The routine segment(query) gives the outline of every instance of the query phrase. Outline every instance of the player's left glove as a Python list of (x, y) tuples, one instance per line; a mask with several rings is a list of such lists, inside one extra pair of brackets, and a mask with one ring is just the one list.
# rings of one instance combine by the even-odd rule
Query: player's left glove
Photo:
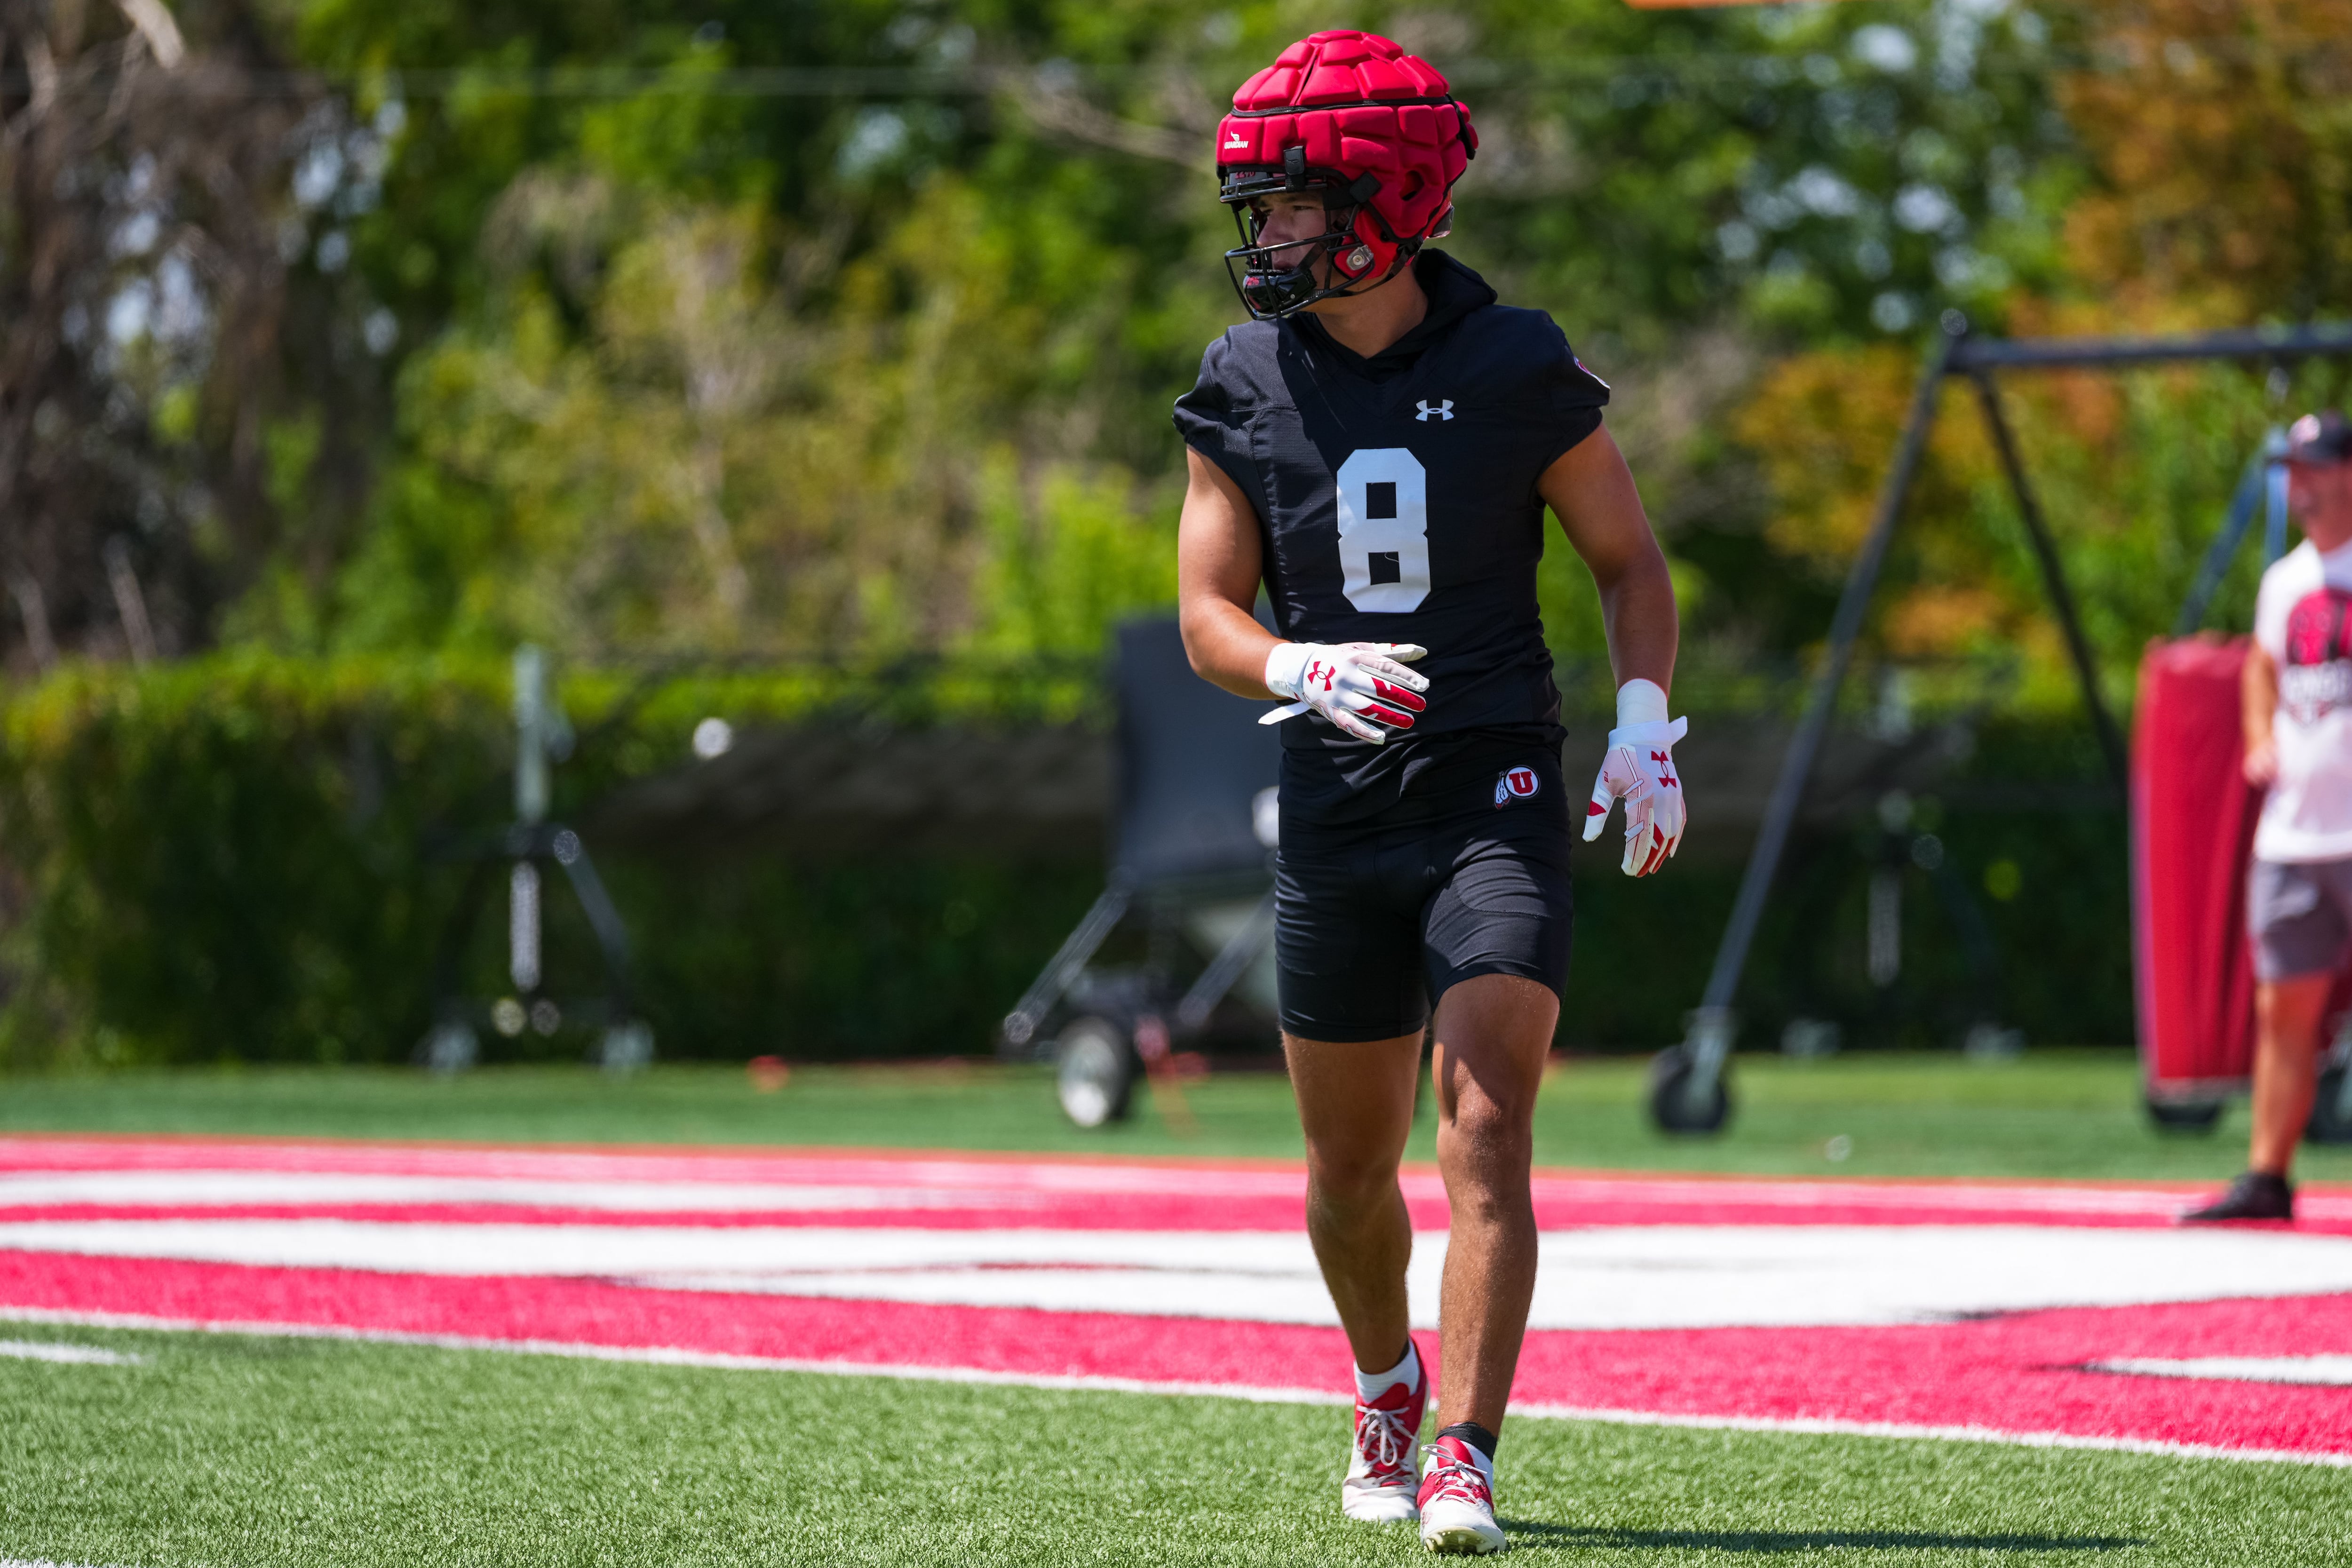
[(1622, 868), (1625, 875), (1639, 877), (1655, 872), (1677, 849), (1686, 824), (1686, 808), (1679, 774), (1672, 761), (1671, 745), (1686, 733), (1687, 718), (1666, 721), (1666, 694), (1652, 681), (1635, 679), (1621, 688), (1618, 698), (1619, 724), (1608, 736), (1608, 747), (1588, 805), (1583, 837), (1588, 842), (1597, 838), (1617, 799), (1625, 801), (1625, 847)]

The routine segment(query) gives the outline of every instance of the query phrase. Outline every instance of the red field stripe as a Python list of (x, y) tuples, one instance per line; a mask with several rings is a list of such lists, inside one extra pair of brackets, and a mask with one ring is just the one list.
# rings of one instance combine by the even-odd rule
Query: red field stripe
[(0, 1308), (131, 1314), (191, 1321), (273, 1323), (496, 1340), (562, 1341), (616, 1347), (656, 1347), (770, 1358), (1194, 1384), (1211, 1382), (1287, 1388), (1318, 1382), (1344, 1390), (1350, 1356), (1338, 1329), (1240, 1322), (1204, 1323), (1152, 1318), (644, 1289), (572, 1279), (414, 1276), (88, 1258), (0, 1251)]
[[(2086, 1363), (2119, 1357), (2352, 1352), (2352, 1296), (2024, 1313), (1984, 1321), (1903, 1328), (1548, 1332), (1529, 1334), (1514, 1397), (1529, 1404), (1729, 1420), (1869, 1423), (2332, 1456), (2352, 1456), (2352, 1390), (2116, 1376), (2078, 1370)], [(1158, 1318), (664, 1291), (570, 1279), (427, 1277), (0, 1253), (0, 1309), (576, 1344), (892, 1367), (932, 1367), (1035, 1377), (1098, 1377), (1163, 1385), (1237, 1384), (1279, 1390), (1344, 1384), (1349, 1352), (1338, 1330), (1244, 1322), (1204, 1324)]]

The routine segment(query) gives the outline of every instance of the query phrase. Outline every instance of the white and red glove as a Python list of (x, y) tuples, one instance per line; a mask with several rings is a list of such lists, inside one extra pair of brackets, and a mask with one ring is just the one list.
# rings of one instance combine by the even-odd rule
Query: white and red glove
[(1625, 847), (1622, 868), (1627, 876), (1646, 876), (1657, 870), (1677, 849), (1686, 824), (1686, 807), (1680, 778), (1672, 760), (1671, 744), (1686, 733), (1687, 718), (1668, 721), (1666, 693), (1654, 682), (1638, 679), (1625, 683), (1618, 692), (1618, 725), (1608, 736), (1609, 746), (1588, 805), (1583, 837), (1588, 843), (1598, 837), (1616, 800), (1625, 801)]
[(1410, 729), (1425, 705), (1422, 694), (1428, 690), (1428, 679), (1406, 668), (1404, 662), (1425, 658), (1427, 650), (1420, 646), (1363, 642), (1336, 645), (1283, 642), (1268, 655), (1263, 682), (1276, 696), (1297, 700), (1261, 716), (1260, 724), (1273, 724), (1312, 710), (1347, 734), (1380, 745), (1391, 731)]

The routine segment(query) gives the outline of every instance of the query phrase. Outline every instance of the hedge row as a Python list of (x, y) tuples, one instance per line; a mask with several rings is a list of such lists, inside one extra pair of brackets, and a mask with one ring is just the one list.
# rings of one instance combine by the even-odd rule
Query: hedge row
[[(0, 708), (0, 860), (8, 880), (0, 1059), (16, 1066), (251, 1060), (398, 1061), (408, 1058), (432, 1020), (436, 954), (465, 900), (475, 850), (512, 815), (509, 676), (502, 663), (424, 660), (313, 663), (234, 652), (149, 669), (87, 666), (60, 672)], [(618, 856), (602, 867), (633, 932), (638, 995), (666, 1056), (857, 1056), (975, 1048), (1096, 890), (1099, 867), (932, 863), (893, 869), (751, 859), (720, 865)], [(1058, 723), (1087, 708), (1095, 678), (1087, 669), (960, 668), (592, 673), (564, 680), (561, 692), (581, 740), (557, 775), (556, 816), (571, 815), (617, 784), (686, 761), (695, 723), (714, 713), (736, 722)], [(596, 980), (578, 965), (595, 950), (567, 897), (548, 899), (547, 953), (551, 987)], [(464, 952), (464, 989), (479, 997), (503, 990), (502, 915), (488, 910)], [(578, 1037), (489, 1041), (494, 1052), (576, 1053)]]
[[(512, 749), (508, 670), (487, 661), (312, 662), (232, 652), (147, 670), (98, 666), (64, 670), (0, 706), (0, 863), (6, 896), (0, 1060), (11, 1065), (404, 1060), (431, 1024), (436, 952), (464, 902), (474, 847), (509, 817)], [(749, 855), (719, 861), (624, 854), (599, 858), (637, 948), (637, 995), (665, 1056), (845, 1058), (986, 1050), (995, 1024), (1100, 887), (1097, 861), (1012, 862), (978, 854), (877, 865)], [(1964, 778), (1920, 812), (1987, 924), (2001, 971), (1996, 1013), (2036, 1039), (2077, 1042), (2130, 1037), (2122, 817), (2111, 808), (1972, 809)], [(626, 781), (685, 761), (696, 722), (1065, 723), (1100, 700), (1088, 669), (937, 666), (905, 669), (588, 673), (562, 685), (582, 743), (557, 775), (560, 816)], [(1886, 843), (1866, 825), (1801, 839), (1750, 964), (1748, 1043), (1768, 1043), (1787, 1016), (1839, 1020), (1852, 1040), (1949, 1044), (1985, 1005), (1943, 887), (1906, 870), (1907, 968), (1894, 987), (1863, 974), (1864, 886)], [(1562, 1043), (1622, 1048), (1674, 1039), (1700, 991), (1738, 868), (1692, 864), (1638, 886), (1619, 877), (1601, 846), (1581, 853), (1577, 963)], [(2072, 785), (2095, 776), (2095, 758), (2063, 723), (1987, 730), (1969, 774)], [(593, 984), (593, 942), (565, 898), (550, 899), (547, 946), (553, 984)], [(462, 954), (469, 994), (502, 990), (502, 899)], [(488, 1039), (493, 1055), (576, 1055), (581, 1037)]]

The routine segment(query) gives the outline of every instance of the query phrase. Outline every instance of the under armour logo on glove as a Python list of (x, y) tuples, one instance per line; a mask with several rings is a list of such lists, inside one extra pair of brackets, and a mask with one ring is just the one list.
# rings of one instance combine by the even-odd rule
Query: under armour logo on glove
[(1376, 744), (1383, 743), (1390, 730), (1409, 730), (1423, 709), (1429, 681), (1400, 662), (1425, 658), (1426, 650), (1419, 646), (1362, 642), (1334, 646), (1285, 642), (1277, 645), (1269, 656), (1263, 679), (1270, 692), (1297, 700), (1264, 714), (1258, 722), (1268, 725), (1312, 710), (1349, 736)]
[(1669, 748), (1687, 731), (1687, 719), (1622, 725), (1610, 732), (1609, 746), (1589, 803), (1583, 837), (1588, 842), (1597, 838), (1616, 800), (1625, 801), (1625, 848), (1621, 868), (1629, 876), (1645, 876), (1658, 869), (1677, 849), (1687, 821), (1686, 805)]
[(1452, 399), (1441, 399), (1434, 406), (1426, 399), (1417, 401), (1418, 412), (1415, 416), (1418, 421), (1426, 422), (1433, 418), (1449, 422), (1454, 416), (1452, 411), (1454, 406)]

